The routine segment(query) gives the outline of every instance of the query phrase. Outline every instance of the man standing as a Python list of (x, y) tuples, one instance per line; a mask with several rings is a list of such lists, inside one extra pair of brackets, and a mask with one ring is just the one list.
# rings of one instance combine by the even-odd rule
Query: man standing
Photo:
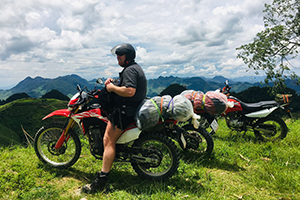
[(147, 81), (144, 73), (142, 69), (135, 61), (136, 53), (134, 48), (129, 44), (121, 44), (114, 47), (111, 51), (114, 56), (117, 56), (118, 63), (123, 69), (121, 73), (119, 73), (119, 79), (116, 84), (112, 78), (108, 78), (105, 82), (105, 85), (108, 92), (112, 94), (114, 104), (112, 113), (109, 114), (109, 121), (108, 121), (103, 140), (104, 145), (103, 160), (102, 168), (100, 172), (97, 172), (95, 180), (90, 184), (83, 186), (82, 191), (88, 193), (92, 193), (101, 190), (103, 190), (107, 182), (109, 173), (111, 169), (115, 157), (116, 151), (115, 145), (118, 139), (122, 134), (124, 129), (131, 123), (133, 122), (135, 113), (140, 103), (146, 98), (147, 88)]

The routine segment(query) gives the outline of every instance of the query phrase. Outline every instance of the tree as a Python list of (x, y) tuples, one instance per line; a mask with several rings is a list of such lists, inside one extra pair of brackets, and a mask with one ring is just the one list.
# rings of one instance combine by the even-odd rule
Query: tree
[(264, 17), (264, 22), (265, 30), (257, 34), (253, 42), (236, 48), (239, 52), (237, 58), (243, 59), (244, 63), (247, 64), (250, 69), (254, 70), (257, 75), (259, 71), (263, 71), (267, 75), (264, 81), (268, 86), (272, 81), (273, 85), (273, 92), (286, 88), (285, 81), (286, 77), (292, 79), (298, 86), (300, 83), (300, 79), (291, 69), (295, 68), (290, 61), (297, 57), (299, 45), (300, 45), (300, 0), (274, 0), (272, 5), (265, 4)]
[(24, 93), (17, 93), (12, 95), (6, 99), (5, 103), (8, 103), (19, 99), (26, 98), (30, 98), (30, 96), (26, 93), (22, 92)]

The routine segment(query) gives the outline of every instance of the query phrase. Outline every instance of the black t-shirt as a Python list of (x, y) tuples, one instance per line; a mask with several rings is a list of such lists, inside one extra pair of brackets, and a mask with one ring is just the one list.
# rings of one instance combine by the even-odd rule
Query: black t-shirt
[(147, 82), (146, 77), (143, 70), (139, 65), (134, 62), (130, 65), (125, 67), (119, 75), (120, 82), (118, 85), (120, 86), (131, 87), (136, 89), (134, 96), (130, 97), (121, 97), (117, 95), (118, 97), (115, 98), (115, 100), (118, 105), (122, 104), (123, 105), (127, 105), (126, 112), (127, 115), (133, 115), (140, 103), (146, 98), (147, 88)]

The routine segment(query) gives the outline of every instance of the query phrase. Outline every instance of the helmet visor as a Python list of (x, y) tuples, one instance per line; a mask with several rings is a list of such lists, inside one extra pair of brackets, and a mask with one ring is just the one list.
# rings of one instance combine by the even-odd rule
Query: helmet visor
[(117, 45), (111, 49), (111, 51), (112, 55), (116, 57), (117, 55), (116, 49), (117, 50), (120, 46), (121, 48), (121, 45)]

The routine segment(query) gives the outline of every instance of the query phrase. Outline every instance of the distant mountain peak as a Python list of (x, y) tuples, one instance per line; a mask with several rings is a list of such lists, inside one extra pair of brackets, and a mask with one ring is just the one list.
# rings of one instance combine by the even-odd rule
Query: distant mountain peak
[(235, 81), (230, 80), (229, 79), (222, 76), (216, 76), (210, 80), (218, 83), (223, 83), (227, 80), (229, 80), (229, 81), (230, 83), (234, 83)]
[(222, 79), (220, 78), (225, 79), (227, 79), (223, 76), (219, 75), (220, 76), (216, 76), (212, 79)]
[(30, 76), (28, 76), (22, 81), (28, 80), (32, 80), (34, 79)]

